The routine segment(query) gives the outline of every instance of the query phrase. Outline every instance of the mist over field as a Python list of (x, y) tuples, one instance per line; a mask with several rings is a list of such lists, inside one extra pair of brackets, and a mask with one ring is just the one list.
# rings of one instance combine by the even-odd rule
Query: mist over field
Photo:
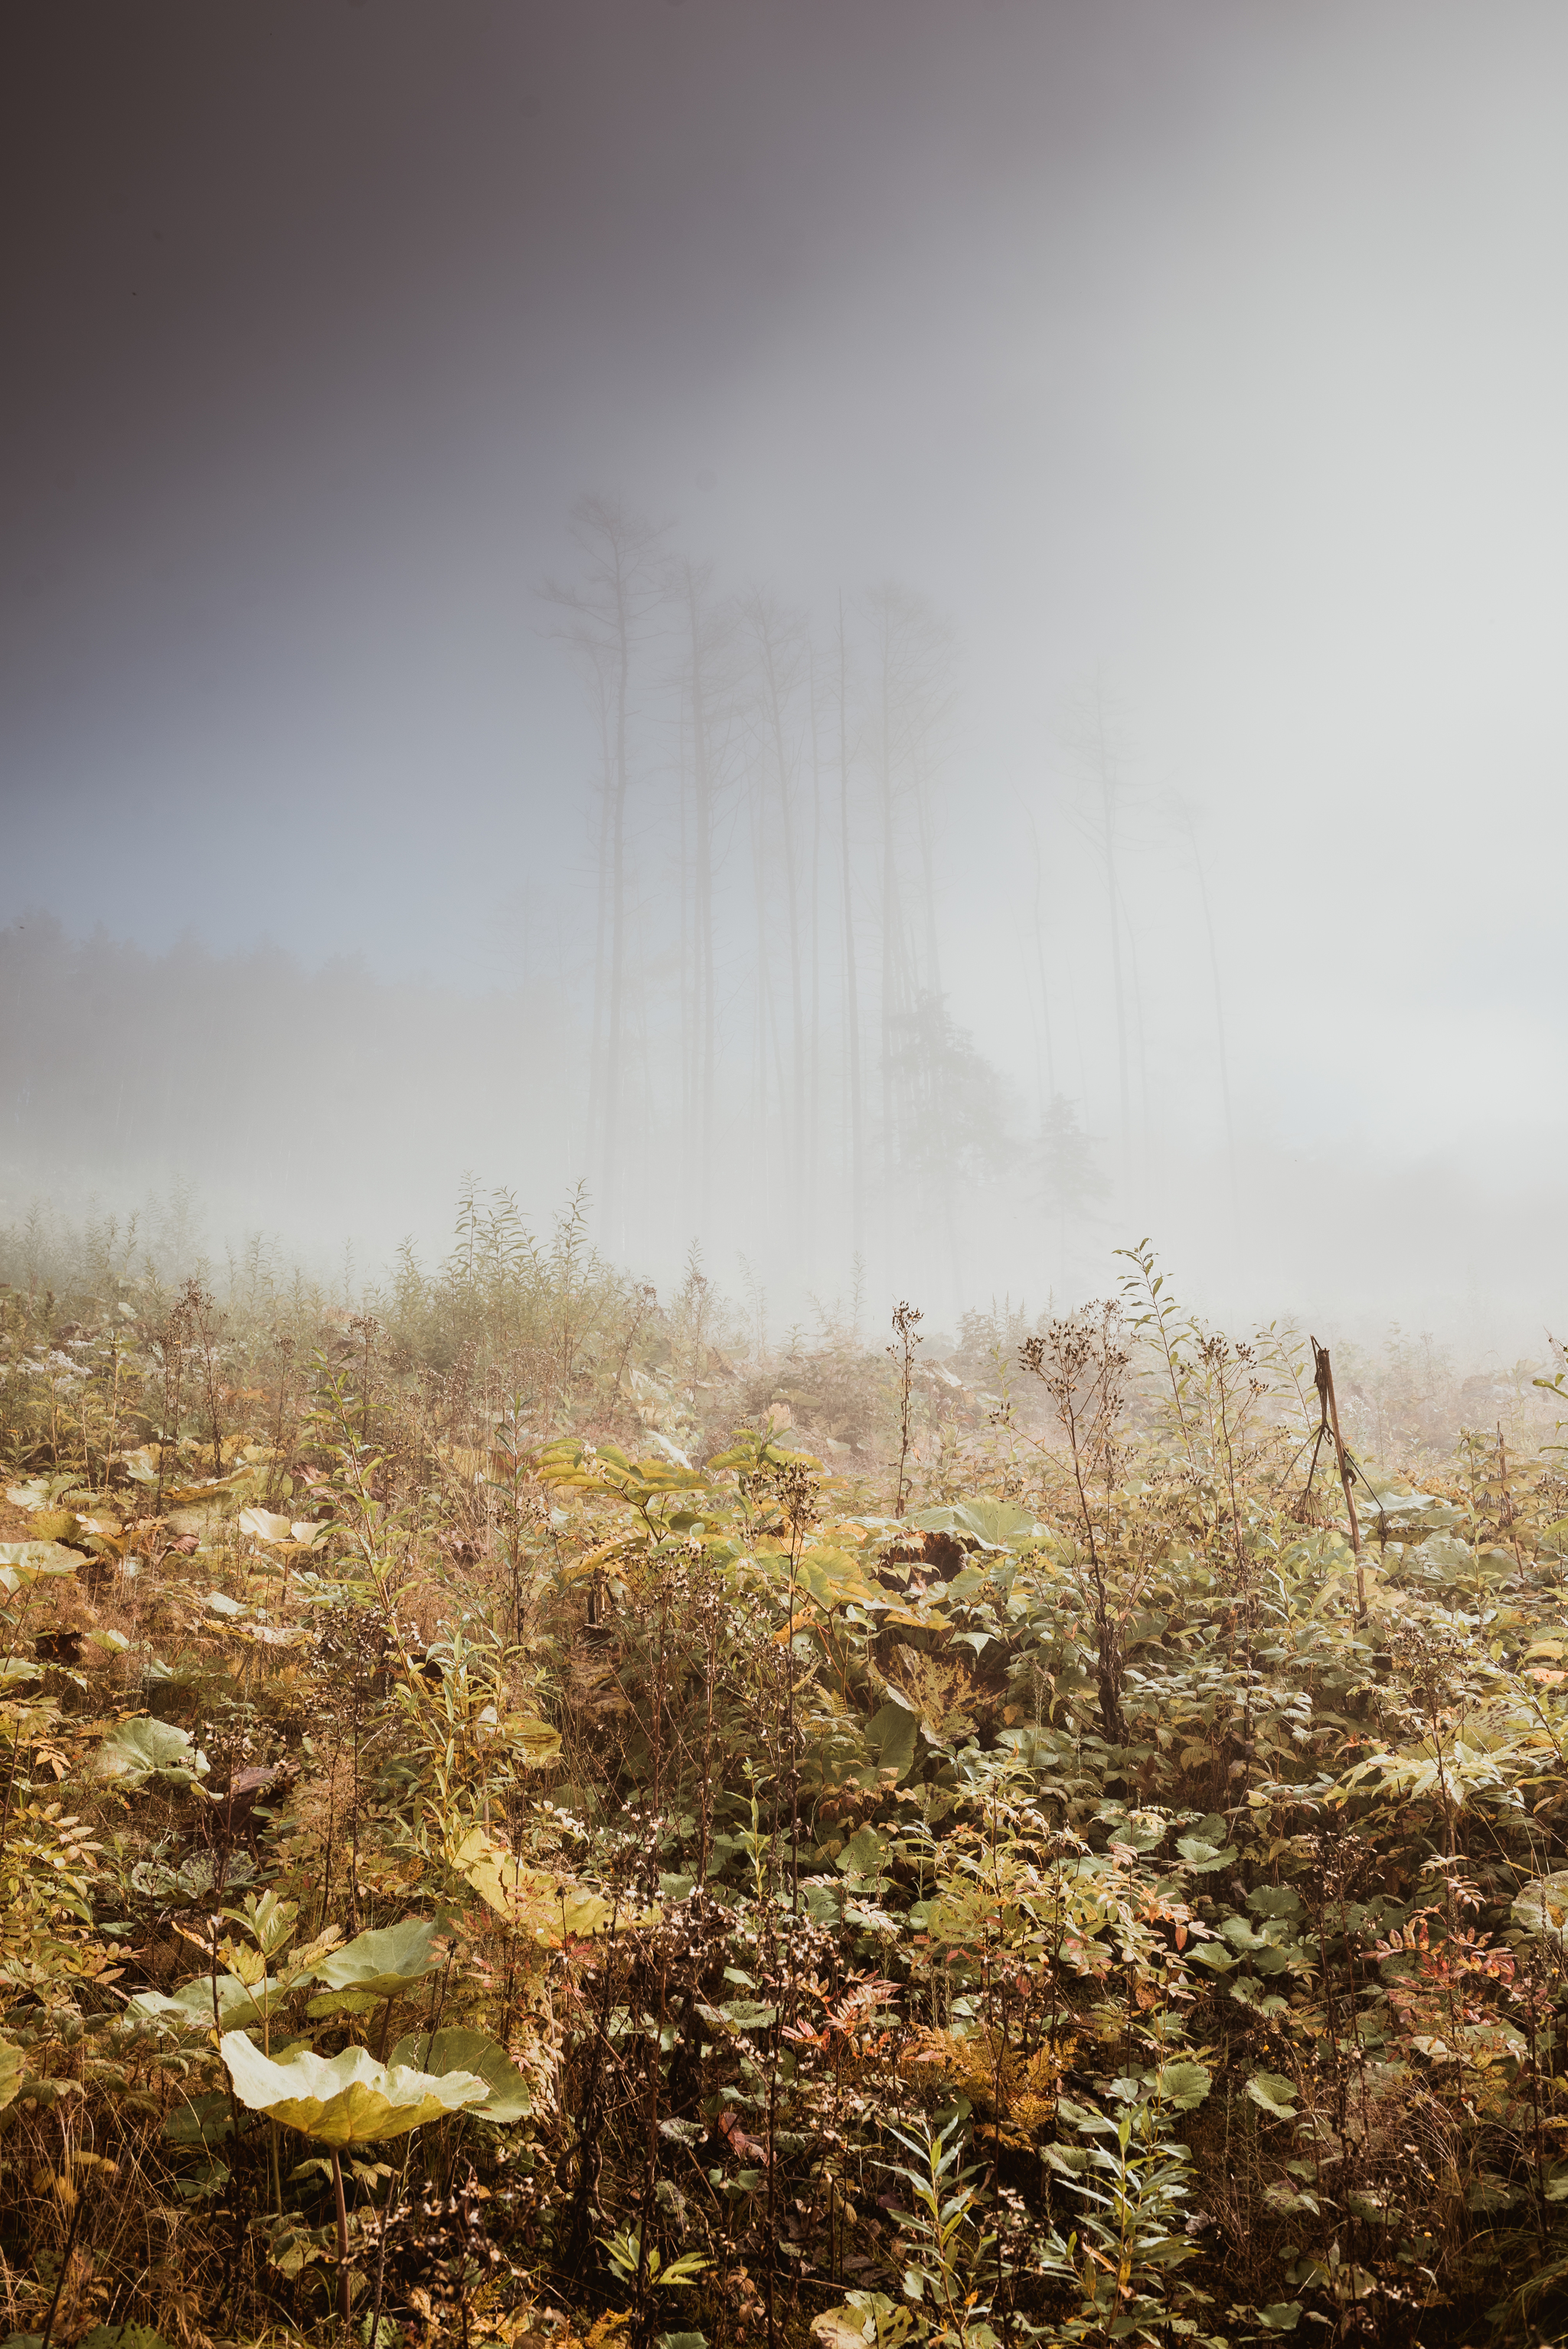
[(1073, 1303), (1115, 1278), (1114, 1249), (1150, 1234), (1190, 1305), (1226, 1323), (1284, 1316), (1370, 1343), (1392, 1323), (1435, 1331), (1466, 1361), (1539, 1351), (1562, 1319), (1563, 611), (1563, 17), (1549, 8), (835, 5), (275, 5), (248, 15), (183, 5), (13, 10), (5, 28), (6, 429), (0, 441), (0, 1226), (141, 1209), (217, 1257), (258, 1230), (308, 1264), (373, 1277), (404, 1239), (438, 1257), (469, 1177), (544, 1231), (581, 1185), (603, 1254), (669, 1294), (690, 1258), (774, 1330), (916, 1299), (942, 1331), (995, 1298)]

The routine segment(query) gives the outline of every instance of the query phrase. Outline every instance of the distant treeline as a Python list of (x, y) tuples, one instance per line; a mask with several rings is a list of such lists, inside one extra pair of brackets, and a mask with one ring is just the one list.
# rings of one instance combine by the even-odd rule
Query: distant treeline
[(128, 1202), (181, 1177), (222, 1226), (263, 1223), (319, 1250), (351, 1234), (361, 1249), (384, 1250), (427, 1216), (442, 1230), (465, 1164), (500, 1166), (524, 1195), (555, 1203), (571, 1188), (581, 1144), (557, 1110), (571, 1102), (574, 1048), (570, 1010), (542, 988), (480, 999), (377, 978), (358, 961), (336, 960), (314, 973), (274, 948), (222, 956), (191, 936), (160, 955), (99, 935), (77, 941), (49, 916), (30, 916), (0, 931), (0, 1184), (9, 1221), (36, 1191), (76, 1204), (91, 1195)]

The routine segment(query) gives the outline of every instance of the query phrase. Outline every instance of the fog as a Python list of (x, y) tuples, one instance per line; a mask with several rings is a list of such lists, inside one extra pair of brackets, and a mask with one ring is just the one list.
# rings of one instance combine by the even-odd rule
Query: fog
[(1563, 1321), (1562, 865), (1568, 833), (1561, 645), (1568, 600), (1565, 19), (1547, 5), (926, 5), (926, 0), (461, 0), (24, 4), (0, 30), (5, 367), (0, 375), (0, 1221), (189, 1196), (209, 1247), (259, 1228), (318, 1263), (443, 1247), (468, 1174), (544, 1225), (581, 1182), (604, 1251), (664, 1287), (696, 1245), (712, 1277), (787, 1324), (857, 1298), (869, 1321), (908, 1295), (944, 1326), (992, 1296), (1076, 1299), (1114, 1278), (1114, 1249), (1150, 1234), (1191, 1302), (1222, 1320), (1290, 1314), (1366, 1338), (1398, 1319), (1475, 1353), (1535, 1348)]

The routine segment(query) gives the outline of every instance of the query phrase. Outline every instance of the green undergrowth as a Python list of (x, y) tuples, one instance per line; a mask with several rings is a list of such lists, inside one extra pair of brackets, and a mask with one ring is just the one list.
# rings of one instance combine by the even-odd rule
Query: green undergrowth
[(1297, 2337), (1423, 2344), (1556, 2338), (1567, 2321), (1568, 1520), (1552, 1453), (1480, 1433), (1413, 1485), (1319, 1443), (1319, 1393), (1286, 1337), (1239, 1347), (1178, 1315), (1144, 1250), (1117, 1302), (1016, 1333), (984, 1391), (922, 1372), (906, 1308), (890, 1364), (848, 1347), (758, 1373), (750, 1399), (689, 1288), (682, 1322), (603, 1272), (516, 1259), (511, 1388), (488, 1306), (452, 1346), (390, 1340), (386, 1318), (285, 1330), (266, 1359), (201, 1286), (112, 1295), (68, 1331), (32, 1296), (8, 1305), (0, 1915), (0, 2286), (14, 2336), (101, 2348), (287, 2339), (573, 2344), (1232, 2343)]

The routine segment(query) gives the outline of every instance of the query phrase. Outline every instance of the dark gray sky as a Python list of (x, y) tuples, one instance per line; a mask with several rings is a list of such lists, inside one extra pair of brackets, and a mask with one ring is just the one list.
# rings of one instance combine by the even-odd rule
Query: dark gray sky
[(954, 0), (441, 0), (8, 1), (0, 77), (0, 919), (36, 905), (156, 945), (192, 926), (219, 946), (270, 936), (311, 960), (348, 947), (387, 971), (481, 984), (515, 893), (585, 864), (577, 798), (592, 750), (535, 598), (578, 491), (603, 485), (677, 523), (691, 549), (818, 603), (892, 574), (929, 591), (959, 626), (965, 691), (951, 770), (956, 1006), (1016, 1066), (1026, 1044), (996, 1007), (1024, 885), (1026, 807), (1040, 820), (1067, 957), (1090, 887), (1074, 828), (1070, 709), (1097, 678), (1119, 711), (1151, 1002), (1193, 905), (1159, 813), (1172, 792), (1200, 804), (1241, 1085), (1284, 1141), (1387, 1164), (1437, 1153), (1507, 1185), (1539, 1175), (1564, 1140), (1561, 885), (1568, 753), (1562, 648), (1568, 593), (1568, 18), (1555, 4), (954, 4)]

